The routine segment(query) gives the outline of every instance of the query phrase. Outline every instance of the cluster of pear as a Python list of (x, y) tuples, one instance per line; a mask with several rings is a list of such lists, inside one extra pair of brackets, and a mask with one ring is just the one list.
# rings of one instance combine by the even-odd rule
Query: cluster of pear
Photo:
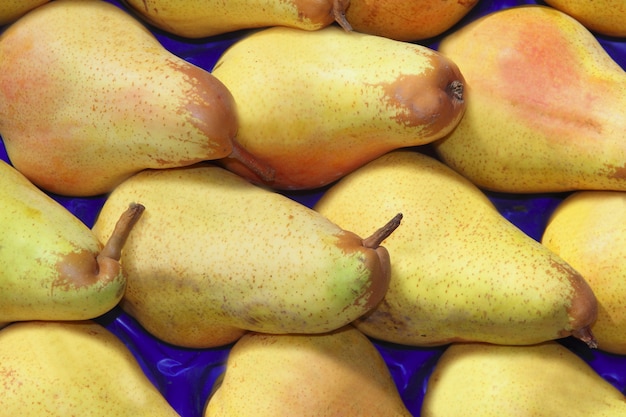
[[(625, 264), (626, 198), (626, 76), (582, 22), (553, 6), (527, 6), (493, 13), (445, 36), (436, 50), (411, 42), (443, 33), (461, 19), (478, 1), (444, 2), (429, 16), (417, 1), (392, 10), (391, 1), (341, 0), (304, 2), (188, 1), (186, 7), (159, 0), (126, 0), (127, 10), (101, 0), (43, 0), (0, 5), (0, 23), (10, 23), (0, 36), (0, 132), (11, 164), (1, 163), (0, 306), (0, 409), (19, 416), (26, 409), (53, 415), (179, 415), (149, 380), (124, 343), (91, 319), (119, 306), (157, 339), (176, 346), (201, 349), (232, 345), (224, 373), (207, 401), (203, 416), (286, 415), (411, 416), (373, 339), (414, 347), (447, 346), (429, 382), (421, 415), (434, 417), (467, 414), (508, 416), (530, 405), (529, 415), (552, 415), (572, 408), (572, 394), (546, 396), (549, 388), (575, 380), (588, 381), (574, 411), (618, 416), (626, 406), (623, 395), (556, 340), (569, 336), (609, 352), (626, 355)], [(555, 212), (541, 241), (531, 238), (501, 215), (482, 190), (516, 193), (571, 192)], [(147, 24), (186, 38), (201, 38), (244, 29), (250, 30), (224, 52), (210, 72), (168, 52), (148, 29)], [(95, 223), (88, 227), (48, 195), (107, 196)], [(285, 196), (285, 190), (325, 190), (312, 208)], [(477, 410), (455, 409), (458, 395), (473, 399)], [(412, 24), (398, 16), (417, 16)]]

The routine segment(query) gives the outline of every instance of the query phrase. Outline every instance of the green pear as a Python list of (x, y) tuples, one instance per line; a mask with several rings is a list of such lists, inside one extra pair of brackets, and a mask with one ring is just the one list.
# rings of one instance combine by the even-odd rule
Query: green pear
[(368, 417), (411, 417), (410, 413), (405, 406), (383, 358), (369, 339), (350, 324), (330, 333), (311, 335), (272, 335), (249, 332), (236, 342), (229, 353), (223, 378), (214, 389), (204, 412), (204, 417), (286, 416), (313, 417), (349, 416)]
[(457, 343), (448, 347), (439, 359), (428, 381), (420, 417), (474, 416), (479, 417), (551, 417), (565, 415), (573, 417), (616, 417), (626, 415), (626, 399), (622, 393), (602, 377), (581, 358), (558, 342), (550, 341), (530, 346), (504, 346), (475, 343)]
[(305, 0), (293, 1), (271, 0), (231, 0), (227, 2), (214, 0), (187, 0), (183, 2), (173, 2), (169, 0), (124, 0), (140, 17), (155, 26), (170, 33), (187, 38), (200, 38), (222, 34), (240, 30), (276, 26), (286, 26), (310, 31), (320, 29), (336, 22), (347, 30), (352, 29), (345, 17), (345, 10), (350, 0)]
[(252, 157), (232, 142), (238, 127), (235, 105), (228, 89), (207, 71), (189, 63), (167, 51), (141, 23), (116, 6), (103, 1), (54, 1), (37, 8), (9, 27), (0, 37), (0, 131), (12, 164), (38, 186), (56, 194), (86, 196), (106, 193), (128, 176), (142, 169), (180, 166), (231, 155), (254, 164)]
[(441, 42), (438, 50), (458, 64), (467, 82), (467, 107), (464, 117), (452, 133), (434, 144), (438, 157), (483, 189), (515, 193), (560, 192), (582, 189), (607, 190), (626, 190), (624, 163), (626, 159), (626, 73), (607, 53), (590, 31), (573, 18), (551, 7), (528, 5), (493, 12), (446, 36)]
[(412, 150), (396, 150), (376, 159), (350, 174), (331, 187), (314, 206), (315, 210), (342, 227), (359, 234), (376, 224), (386, 212), (401, 209), (404, 216), (403, 225), (384, 242), (391, 258), (391, 275), (389, 288), (383, 300), (371, 311), (355, 321), (355, 326), (371, 337), (400, 344), (419, 346), (435, 346), (457, 341), (472, 341), (520, 345), (536, 343), (573, 334), (593, 346), (595, 341), (589, 329), (596, 316), (596, 299), (591, 289), (582, 276), (563, 260), (503, 217), (483, 192), (462, 176), (432, 157)]
[(31, 321), (11, 324), (0, 331), (0, 373), (3, 377), (3, 382), (0, 386), (0, 404), (2, 416), (17, 416), (32, 415), (53, 417), (81, 416), (104, 417), (175, 417), (179, 416), (143, 372), (130, 350), (113, 334), (99, 324), (89, 321), (60, 322), (50, 321)]
[(616, 37), (626, 37), (626, 6), (623, 0), (596, 0), (592, 1), (584, 0), (545, 0), (546, 3), (556, 9), (566, 13), (574, 18), (590, 30), (600, 34)]
[(541, 240), (543, 244), (564, 259), (580, 272), (591, 287), (598, 301), (598, 316), (592, 328), (600, 349), (619, 354), (626, 354), (626, 310), (623, 306), (626, 302), (626, 193), (617, 191), (578, 191), (562, 201), (553, 213), (547, 225)]
[(291, 28), (277, 27), (261, 30), (243, 38), (226, 50), (211, 73), (225, 84), (238, 104), (239, 124), (237, 142), (276, 170), (271, 181), (264, 181), (239, 162), (230, 158), (220, 159), (223, 166), (253, 181), (279, 189), (311, 189), (326, 185), (374, 158), (396, 148), (420, 145), (439, 139), (451, 131), (461, 118), (465, 107), (463, 96), (463, 77), (454, 63), (435, 51), (423, 46), (355, 32), (347, 33), (334, 25), (317, 31), (307, 32)]
[(30, 11), (41, 5), (44, 4), (51, 0), (3, 0), (0, 4), (0, 25), (4, 25), (12, 23)]
[(119, 263), (121, 250), (133, 226), (145, 209), (142, 205), (134, 204), (123, 208), (116, 214), (116, 222), (111, 224), (110, 237), (103, 246), (88, 227), (64, 207), (32, 184), (20, 173), (4, 161), (0, 161), (0, 287), (0, 327), (14, 321), (37, 320), (70, 320), (91, 319), (112, 309), (121, 300), (127, 280)]
[(128, 199), (159, 209), (147, 211), (137, 223), (125, 246), (121, 260), (128, 277), (127, 289), (120, 306), (156, 337), (174, 345), (196, 348), (205, 348), (232, 343), (248, 330), (270, 333), (317, 333), (330, 331), (347, 324), (368, 311), (382, 299), (389, 281), (389, 254), (379, 243), (400, 224), (398, 216), (365, 240), (353, 233), (342, 229), (310, 208), (271, 190), (254, 185), (223, 168), (206, 163), (177, 169), (143, 171), (126, 180), (109, 195), (92, 229), (101, 241), (108, 238), (115, 214), (124, 207)]

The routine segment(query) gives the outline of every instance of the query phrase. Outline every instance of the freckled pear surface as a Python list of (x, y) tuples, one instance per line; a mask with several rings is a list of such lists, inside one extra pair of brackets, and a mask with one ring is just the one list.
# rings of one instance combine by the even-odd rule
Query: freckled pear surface
[(550, 7), (531, 5), (502, 10), (479, 19), (447, 36), (441, 42), (438, 50), (458, 64), (467, 82), (467, 109), (456, 130), (435, 145), (440, 157), (449, 165), (483, 188), (512, 193), (569, 191), (577, 189), (626, 189), (625, 161), (626, 155), (626, 73), (607, 53), (591, 32), (574, 19)]
[(121, 297), (126, 281), (121, 272), (114, 276), (98, 279), (96, 258), (102, 247), (86, 225), (60, 205), (34, 186), (10, 165), (2, 162), (0, 166), (0, 193), (2, 197), (0, 208), (0, 223), (2, 227), (0, 236), (0, 322), (30, 319), (70, 319), (91, 318), (104, 313), (115, 306)]
[(107, 192), (124, 178), (142, 168), (158, 168), (183, 165), (229, 155), (232, 150), (231, 140), (237, 127), (232, 98), (224, 86), (206, 71), (187, 63), (166, 50), (148, 30), (129, 14), (108, 2), (51, 2), (30, 13), (0, 36), (0, 130), (12, 162), (34, 182), (49, 191), (72, 195), (92, 195)]
[(176, 413), (145, 375), (132, 354), (118, 338), (100, 325), (89, 321), (77, 322), (33, 321), (13, 324), (0, 331), (0, 403), (3, 415), (10, 416), (23, 415), (26, 409), (29, 414), (51, 417), (63, 417), (71, 415), (121, 417), (133, 416), (178, 417)]
[[(175, 344), (202, 346), (228, 343), (239, 337), (242, 329), (281, 333), (330, 331), (353, 320), (368, 310), (381, 298), (386, 286), (376, 290), (378, 281), (386, 282), (381, 262), (375, 250), (363, 248), (361, 238), (343, 230), (314, 211), (279, 194), (253, 185), (225, 169), (208, 165), (180, 169), (145, 171), (124, 182), (109, 197), (93, 229), (96, 235), (105, 240), (115, 212), (130, 199), (159, 209), (147, 211), (137, 224), (124, 249), (122, 261), (128, 276), (128, 285), (123, 304), (152, 333)], [(217, 333), (222, 334), (224, 339), (214, 340)]]
[(370, 313), (354, 322), (359, 329), (373, 337), (398, 343), (421, 346), (440, 345), (455, 341), (467, 340), (506, 344), (529, 344), (560, 337), (590, 325), (595, 317), (595, 298), (581, 276), (563, 261), (501, 216), (487, 197), (468, 181), (434, 158), (412, 151), (394, 151), (383, 156), (347, 176), (325, 193), (314, 208), (337, 224), (360, 233), (388, 210), (400, 210), (404, 215), (402, 227), (386, 239), (385, 245), (391, 256), (391, 283), (383, 301)]
[[(272, 162), (277, 174), (271, 185), (278, 188), (312, 188), (325, 185), (384, 152), (400, 147), (422, 145), (444, 136), (457, 124), (464, 111), (463, 97), (452, 93), (453, 82), (462, 85), (463, 78), (455, 64), (433, 50), (422, 46), (355, 32), (347, 33), (334, 25), (314, 32), (278, 27), (262, 30), (240, 40), (222, 55), (212, 73), (230, 89), (238, 104), (239, 126), (238, 141), (256, 155)], [(234, 162), (227, 166), (241, 174), (247, 174)]]

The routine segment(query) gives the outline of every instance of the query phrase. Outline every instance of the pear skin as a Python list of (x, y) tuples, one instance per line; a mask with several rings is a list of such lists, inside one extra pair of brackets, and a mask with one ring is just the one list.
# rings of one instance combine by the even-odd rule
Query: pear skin
[(261, 28), (273, 26), (285, 26), (310, 31), (317, 30), (336, 22), (346, 30), (352, 30), (345, 18), (345, 10), (350, 0), (291, 0), (287, 1), (273, 0), (229, 0), (228, 2), (212, 0), (188, 0), (184, 2), (174, 2), (167, 0), (123, 0), (135, 13), (153, 25), (172, 34), (192, 39), (218, 35), (239, 30)]
[(105, 417), (179, 417), (177, 413), (145, 375), (129, 349), (113, 334), (99, 324), (89, 321), (62, 322), (46, 321), (32, 321), (11, 324), (0, 331), (0, 373), (4, 382), (0, 386), (0, 405), (3, 416), (36, 415), (53, 417), (82, 416)]
[(445, 136), (459, 122), (464, 110), (463, 77), (455, 64), (434, 50), (418, 45), (355, 32), (347, 33), (334, 25), (313, 32), (277, 27), (262, 30), (241, 39), (227, 50), (215, 65), (212, 74), (226, 85), (238, 104), (239, 128), (237, 139), (240, 144), (276, 171), (272, 181), (264, 181), (236, 160), (225, 158), (218, 161), (226, 168), (252, 181), (280, 189), (312, 189), (324, 186), (380, 155), (396, 148), (425, 144)]
[[(248, 330), (270, 333), (317, 333), (330, 331), (345, 325), (368, 311), (382, 299), (389, 282), (389, 254), (380, 242), (399, 225), (397, 215), (387, 228), (381, 224), (369, 231), (375, 239), (364, 239), (339, 227), (308, 207), (268, 189), (259, 187), (220, 167), (208, 163), (185, 168), (143, 171), (126, 180), (109, 195), (92, 230), (102, 240), (107, 239), (115, 215), (130, 199), (159, 209), (147, 211), (137, 223), (125, 246), (121, 261), (127, 274), (128, 284), (121, 306), (155, 337), (178, 346), (204, 348), (225, 345), (236, 340)], [(380, 235), (374, 230), (387, 230)]]
[(466, 80), (467, 108), (464, 117), (452, 133), (434, 144), (438, 157), (483, 189), (514, 193), (560, 192), (582, 189), (626, 190), (626, 73), (605, 51), (591, 32), (573, 18), (551, 7), (527, 5), (497, 11), (481, 18), (448, 35), (441, 41), (438, 50), (458, 64)]
[(386, 211), (402, 209), (404, 217), (402, 226), (384, 241), (390, 254), (391, 274), (389, 288), (383, 300), (371, 311), (355, 321), (355, 326), (369, 336), (378, 339), (411, 346), (435, 346), (457, 341), (471, 341), (523, 345), (555, 339), (573, 334), (594, 347), (595, 340), (589, 329), (596, 316), (596, 299), (588, 284), (579, 273), (563, 260), (503, 217), (483, 192), (465, 178), (434, 158), (412, 150), (397, 150), (380, 157), (345, 177), (329, 189), (314, 206), (315, 210), (342, 227), (360, 233), (379, 221)]
[(582, 274), (593, 290), (598, 302), (598, 314), (592, 330), (597, 340), (599, 349), (618, 354), (626, 355), (626, 312), (624, 305), (626, 298), (626, 193), (613, 191), (580, 191), (571, 195), (561, 202), (552, 214), (542, 237), (542, 243), (569, 263)]
[(9, 27), (0, 38), (0, 131), (12, 164), (38, 186), (52, 193), (75, 196), (90, 196), (108, 192), (125, 178), (142, 169), (180, 166), (231, 155), (251, 156), (244, 151), (233, 152), (233, 139), (238, 128), (235, 105), (228, 89), (207, 71), (189, 63), (167, 51), (141, 23), (119, 8), (105, 1), (54, 1), (37, 8)]
[(368, 338), (352, 326), (348, 325), (330, 333), (313, 335), (272, 335), (256, 333), (248, 333), (235, 343), (229, 354), (223, 378), (209, 399), (203, 417), (286, 416), (313, 417), (348, 416), (370, 417), (411, 417), (410, 413), (405, 406), (385, 362), (376, 348)]
[(626, 4), (621, 0), (595, 0), (592, 2), (585, 0), (545, 0), (545, 3), (571, 16), (581, 23), (590, 30), (599, 34), (617, 37), (626, 37)]
[(109, 231), (111, 237), (103, 246), (88, 227), (64, 207), (37, 188), (20, 173), (5, 162), (0, 161), (0, 192), (1, 197), (0, 220), (2, 226), (0, 233), (0, 327), (14, 321), (39, 320), (75, 320), (90, 319), (105, 313), (115, 307), (121, 299), (126, 286), (126, 278), (119, 262), (122, 248), (135, 223), (144, 211), (144, 207), (136, 204), (122, 208), (118, 213)]
[(429, 379), (420, 416), (431, 417), (465, 416), (470, 417), (552, 417), (566, 414), (573, 417), (616, 417), (626, 415), (626, 399), (622, 393), (601, 376), (580, 357), (558, 342), (549, 341), (544, 343), (530, 346), (507, 346), (476, 343), (453, 343), (440, 357)]
[(51, 0), (3, 0), (0, 4), (0, 26), (12, 23), (30, 11), (41, 5), (44, 4)]
[(479, 0), (355, 0), (351, 0), (346, 12), (346, 17), (352, 28), (356, 31), (403, 41), (416, 41), (434, 37), (441, 34), (451, 28), (470, 12)]

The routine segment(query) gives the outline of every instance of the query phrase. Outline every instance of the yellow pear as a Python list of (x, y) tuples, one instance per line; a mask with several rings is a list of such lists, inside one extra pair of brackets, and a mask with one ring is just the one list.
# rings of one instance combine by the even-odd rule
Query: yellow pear
[(312, 189), (328, 184), (379, 155), (397, 148), (424, 144), (442, 137), (453, 129), (463, 114), (463, 78), (455, 64), (435, 51), (423, 46), (355, 32), (347, 33), (334, 25), (314, 32), (278, 27), (261, 30), (238, 41), (223, 54), (211, 73), (225, 84), (238, 104), (239, 124), (238, 143), (276, 170), (272, 181), (263, 181), (238, 161), (226, 158), (219, 161), (227, 168), (255, 182), (262, 182), (276, 189)]
[(347, 30), (351, 30), (344, 13), (350, 0), (300, 0), (296, 1), (268, 0), (231, 0), (227, 1), (207, 0), (192, 0), (173, 2), (169, 0), (124, 0), (140, 17), (155, 26), (170, 33), (187, 38), (199, 38), (217, 35), (244, 29), (252, 29), (273, 26), (285, 26), (310, 31), (320, 29), (336, 22)]
[(186, 168), (144, 171), (126, 180), (109, 195), (92, 230), (102, 241), (108, 238), (115, 214), (131, 200), (159, 209), (147, 211), (137, 223), (125, 246), (121, 261), (128, 276), (128, 284), (121, 306), (153, 335), (174, 345), (201, 348), (223, 345), (235, 341), (247, 330), (275, 333), (316, 333), (330, 331), (347, 324), (371, 309), (384, 296), (389, 280), (389, 253), (379, 244), (399, 223), (396, 219), (366, 240), (339, 227), (308, 207), (273, 191), (259, 187), (220, 167), (202, 164)]
[(248, 333), (235, 343), (229, 354), (223, 378), (209, 399), (203, 417), (285, 416), (314, 417), (348, 416), (361, 417), (411, 417), (410, 413), (405, 406), (385, 362), (376, 348), (368, 338), (352, 326), (348, 325), (330, 333), (313, 335), (272, 335), (256, 333)]
[(0, 131), (9, 157), (14, 166), (41, 188), (59, 194), (78, 196), (95, 195), (108, 192), (121, 181), (141, 169), (173, 167), (243, 153), (245, 160), (250, 155), (234, 146), (232, 140), (238, 130), (234, 101), (227, 89), (207, 71), (191, 64), (167, 51), (141, 23), (113, 4), (102, 1), (60, 1), (50, 2), (34, 10), (9, 27), (0, 37)]
[(581, 358), (558, 342), (550, 341), (530, 346), (503, 346), (475, 343), (452, 344), (440, 357), (429, 379), (420, 416), (425, 417), (448, 417), (452, 416), (483, 417), (551, 417), (565, 415), (573, 417), (616, 417), (626, 415), (626, 399), (622, 393), (602, 377)]
[(591, 289), (578, 272), (540, 243), (531, 238), (500, 214), (484, 193), (462, 176), (432, 157), (412, 150), (397, 150), (380, 157), (345, 177), (329, 189), (313, 208), (345, 229), (361, 233), (380, 221), (386, 212), (401, 209), (404, 216), (402, 227), (384, 241), (391, 258), (391, 276), (389, 288), (383, 300), (371, 311), (355, 321), (356, 327), (371, 337), (400, 344), (419, 346), (435, 346), (457, 341), (479, 341), (500, 344), (530, 344), (562, 337), (573, 334), (593, 346), (594, 340), (589, 328), (596, 316), (596, 300)]
[(12, 23), (30, 11), (41, 5), (42, 5), (51, 0), (3, 0), (0, 4), (0, 25)]
[(11, 324), (0, 331), (0, 373), (3, 377), (3, 382), (0, 386), (0, 414), (4, 416), (17, 416), (32, 415), (52, 417), (82, 416), (103, 417), (178, 417), (177, 413), (145, 375), (129, 349), (113, 334), (99, 324), (89, 321), (64, 322), (44, 321), (32, 321)]
[(455, 130), (445, 138), (435, 143), (437, 154), (443, 161), (482, 188), (512, 193), (557, 192), (584, 189), (626, 190), (626, 178), (624, 172), (626, 157), (626, 73), (606, 52), (589, 30), (568, 15), (550, 7), (535, 5), (527, 5), (493, 12), (450, 34), (441, 41), (439, 51), (458, 64), (466, 79), (467, 109), (463, 118)]
[(626, 310), (624, 306), (626, 302), (626, 193), (615, 191), (578, 191), (562, 201), (552, 214), (542, 237), (542, 243), (568, 262), (582, 274), (593, 290), (598, 302), (598, 317), (592, 328), (593, 332), (597, 339), (599, 348), (613, 353), (626, 354)]
[(110, 237), (103, 246), (88, 227), (64, 207), (37, 188), (20, 173), (4, 161), (0, 162), (0, 327), (14, 321), (37, 320), (73, 320), (90, 319), (105, 313), (118, 304), (125, 289), (126, 279), (119, 263), (120, 253), (127, 237), (144, 208), (140, 205), (125, 206), (118, 213), (108, 232)]
[(626, 3), (622, 0), (596, 0), (592, 1), (586, 0), (545, 0), (545, 3), (573, 17), (584, 25), (589, 29), (600, 34), (618, 37), (626, 37)]
[(376, 35), (403, 41), (416, 41), (434, 37), (441, 34), (451, 28), (463, 18), (477, 4), (479, 0), (351, 0), (345, 13), (346, 19), (355, 31)]

